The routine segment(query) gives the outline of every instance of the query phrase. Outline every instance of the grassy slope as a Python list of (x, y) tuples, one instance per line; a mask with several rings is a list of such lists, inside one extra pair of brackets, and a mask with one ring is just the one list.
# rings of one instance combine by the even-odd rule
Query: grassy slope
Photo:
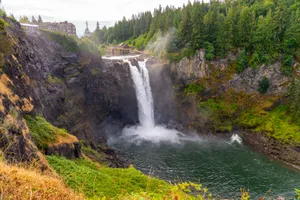
[(30, 130), (33, 140), (38, 147), (41, 148), (46, 148), (49, 146), (59, 143), (71, 143), (76, 142), (79, 140), (74, 136), (70, 135), (66, 130), (55, 127), (43, 118), (39, 116), (32, 117), (28, 115), (25, 118), (27, 124)]
[(151, 178), (143, 174), (139, 171), (131, 167), (127, 169), (122, 169), (102, 168), (96, 164), (92, 162), (85, 159), (72, 160), (68, 160), (64, 158), (55, 156), (48, 156), (47, 158), (49, 163), (55, 170), (59, 175), (61, 175), (66, 184), (72, 188), (76, 191), (84, 193), (87, 196), (91, 198), (94, 197), (106, 197), (111, 198), (133, 193), (146, 192), (150, 194), (156, 194), (158, 193), (167, 194), (171, 186), (171, 185), (161, 180), (155, 178)]
[(16, 199), (20, 200), (35, 199), (68, 199), (72, 200), (77, 199), (83, 199), (83, 196), (75, 194), (72, 190), (65, 185), (62, 180), (52, 175), (43, 175), (35, 171), (36, 170), (22, 168), (15, 166), (8, 165), (0, 161), (0, 192), (1, 190), (0, 197), (2, 199)]

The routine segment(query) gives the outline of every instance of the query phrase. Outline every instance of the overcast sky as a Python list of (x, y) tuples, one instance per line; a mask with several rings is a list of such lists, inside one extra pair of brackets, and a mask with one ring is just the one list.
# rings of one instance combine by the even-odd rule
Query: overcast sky
[(97, 21), (105, 22), (109, 25), (118, 20), (122, 19), (123, 16), (127, 17), (131, 17), (132, 14), (136, 14), (140, 12), (149, 10), (153, 11), (153, 9), (158, 7), (160, 3), (162, 6), (171, 5), (178, 7), (188, 2), (188, 0), (1, 0), (4, 8), (8, 14), (13, 13), (16, 18), (18, 19), (20, 15), (27, 15), (28, 17), (41, 15), (45, 21), (65, 21), (67, 20), (75, 23), (80, 33), (83, 25), (84, 28), (84, 21), (87, 20), (91, 23), (91, 31), (95, 27), (94, 23)]

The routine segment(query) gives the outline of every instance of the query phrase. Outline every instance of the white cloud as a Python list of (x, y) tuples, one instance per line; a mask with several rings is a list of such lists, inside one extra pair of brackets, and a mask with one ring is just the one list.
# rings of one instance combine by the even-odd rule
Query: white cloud
[[(92, 21), (115, 21), (120, 20), (124, 15), (127, 19), (133, 14), (149, 10), (152, 11), (156, 8), (161, 4), (164, 8), (167, 5), (173, 5), (177, 7), (181, 6), (189, 1), (187, 0), (104, 0), (106, 1), (100, 0), (2, 0), (2, 3), (7, 13), (13, 13), (18, 19), (20, 15), (27, 15), (28, 17), (41, 15), (45, 21), (63, 21), (67, 20), (75, 23), (80, 21), (80, 25), (79, 29), (82, 29), (85, 20)], [(94, 24), (91, 28), (92, 31)]]
[(108, 0), (104, 1), (96, 0), (3, 0), (3, 5), (8, 13), (13, 13), (17, 16), (25, 14), (29, 16), (34, 15), (38, 15), (47, 16), (58, 19), (62, 20), (66, 19), (73, 20), (84, 20), (82, 19), (90, 20), (111, 21), (115, 21), (122, 18), (123, 16), (130, 17), (132, 14), (148, 10), (154, 11), (152, 10), (160, 4), (163, 6), (169, 5), (182, 6), (183, 4), (188, 2), (188, 0), (124, 0)]

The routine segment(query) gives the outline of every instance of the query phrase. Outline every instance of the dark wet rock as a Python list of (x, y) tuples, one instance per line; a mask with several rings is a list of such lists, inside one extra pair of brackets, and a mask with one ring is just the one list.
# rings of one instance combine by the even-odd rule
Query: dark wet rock
[(54, 155), (63, 156), (69, 159), (76, 158), (82, 157), (81, 156), (82, 152), (81, 151), (81, 145), (79, 142), (75, 142), (73, 143), (66, 143), (58, 144), (48, 147), (46, 151), (45, 152), (46, 155)]

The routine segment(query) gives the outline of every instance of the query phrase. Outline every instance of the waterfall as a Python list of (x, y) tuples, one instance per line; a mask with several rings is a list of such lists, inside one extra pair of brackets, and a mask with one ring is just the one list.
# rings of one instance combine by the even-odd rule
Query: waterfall
[(137, 99), (138, 107), (138, 114), (140, 125), (129, 127), (125, 127), (123, 130), (123, 137), (129, 137), (132, 142), (139, 143), (145, 140), (150, 141), (155, 143), (163, 141), (175, 143), (179, 143), (180, 139), (179, 134), (182, 138), (185, 134), (180, 133), (176, 130), (168, 129), (163, 126), (155, 124), (154, 115), (154, 105), (152, 93), (150, 83), (150, 79), (148, 70), (146, 66), (147, 60), (143, 61), (138, 61), (139, 65), (138, 67), (131, 64), (131, 62), (127, 60), (123, 60), (129, 64), (131, 76), (133, 81)]
[(134, 84), (138, 103), (138, 113), (139, 119), (141, 126), (149, 128), (154, 127), (155, 124), (154, 119), (154, 115), (153, 100), (151, 88), (150, 83), (149, 73), (147, 69), (146, 64), (147, 60), (143, 61), (139, 61), (139, 69), (135, 66), (132, 65), (130, 61), (126, 60), (127, 63), (129, 64), (130, 70)]

